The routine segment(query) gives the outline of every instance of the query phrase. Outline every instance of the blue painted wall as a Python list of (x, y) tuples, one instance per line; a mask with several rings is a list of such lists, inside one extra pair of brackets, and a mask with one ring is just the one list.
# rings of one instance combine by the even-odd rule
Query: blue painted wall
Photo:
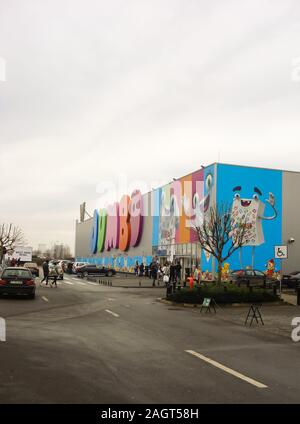
[(155, 190), (153, 194), (152, 201), (154, 201), (154, 206), (153, 211), (150, 212), (153, 213), (152, 228), (152, 246), (158, 246), (159, 242), (159, 233), (160, 213), (160, 209), (161, 197), (162, 189), (160, 188), (156, 190)]
[[(259, 197), (262, 202), (266, 204), (264, 216), (273, 216), (273, 210), (266, 200), (269, 196), (269, 192), (273, 193), (275, 197), (275, 204), (278, 214), (277, 218), (271, 221), (263, 220), (263, 229), (265, 242), (261, 245), (255, 248), (255, 257), (254, 268), (262, 271), (266, 271), (266, 264), (269, 259), (274, 258), (274, 245), (282, 245), (282, 171), (227, 165), (217, 164), (217, 204), (224, 202), (232, 204), (234, 197), (233, 187), (241, 186), (240, 197), (247, 199), (252, 199), (254, 194), (254, 187), (257, 187), (263, 193)], [(245, 246), (243, 249), (243, 267), (251, 266), (252, 260), (252, 246)], [(237, 252), (228, 260), (231, 270), (240, 268), (239, 252)], [(280, 269), (280, 263), (276, 259), (276, 269)]]
[[(214, 199), (214, 195), (217, 183), (215, 173), (215, 167), (216, 166), (212, 165), (210, 166), (205, 168), (204, 173), (204, 194), (205, 198), (210, 197), (209, 207), (213, 206)], [(205, 271), (212, 272), (212, 263), (213, 259), (212, 257), (208, 258), (206, 256), (202, 248), (201, 261), (201, 265), (202, 271)]]

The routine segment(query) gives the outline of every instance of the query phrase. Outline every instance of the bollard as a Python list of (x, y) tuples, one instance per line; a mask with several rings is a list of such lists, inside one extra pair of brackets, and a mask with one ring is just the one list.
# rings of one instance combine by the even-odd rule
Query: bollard
[(276, 284), (273, 284), (273, 295), (276, 296), (277, 294), (277, 288)]
[(139, 281), (139, 287), (141, 287), (141, 281)]

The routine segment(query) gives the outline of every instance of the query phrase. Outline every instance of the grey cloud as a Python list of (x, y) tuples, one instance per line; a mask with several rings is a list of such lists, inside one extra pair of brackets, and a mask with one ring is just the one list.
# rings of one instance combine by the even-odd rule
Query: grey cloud
[(30, 242), (35, 245), (41, 242), (59, 240), (74, 245), (74, 222), (78, 215), (79, 204), (86, 199), (91, 211), (98, 203), (97, 184), (104, 180), (115, 181), (119, 173), (126, 173), (129, 180), (141, 179), (150, 186), (156, 180), (168, 181), (215, 161), (220, 157), (225, 162), (293, 169), (298, 167), (300, 127), (298, 117), (300, 85), (291, 80), (291, 59), (300, 56), (298, 23), (300, 10), (299, 2), (290, 0), (219, 1), (179, 0), (90, 1), (68, 0), (39, 1), (35, 0), (2, 0), (0, 7), (0, 56), (6, 60), (6, 83), (0, 81), (0, 162), (2, 185), (0, 204), (2, 220), (11, 220), (23, 227)]

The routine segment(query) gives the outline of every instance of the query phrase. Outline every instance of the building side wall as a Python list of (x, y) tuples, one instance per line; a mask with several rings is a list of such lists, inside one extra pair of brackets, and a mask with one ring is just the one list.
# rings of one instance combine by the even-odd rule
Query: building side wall
[[(288, 273), (299, 270), (300, 272), (300, 236), (299, 213), (299, 199), (300, 177), (300, 173), (290, 172), (283, 171), (283, 214), (282, 237), (282, 242), (284, 245), (288, 245), (288, 259), (282, 261), (282, 268), (284, 273)], [(294, 238), (296, 242), (288, 244), (288, 242), (290, 238)]]
[(81, 223), (80, 222), (76, 222), (76, 226), (75, 247), (75, 257), (86, 257), (90, 255), (90, 236), (92, 228), (93, 222), (92, 218), (87, 220)]
[(90, 248), (90, 235), (92, 230), (93, 220), (91, 219), (82, 223), (77, 223), (76, 228), (75, 255), (77, 260), (87, 262), (100, 264), (98, 265), (112, 266), (118, 269), (122, 270), (122, 268), (132, 268), (137, 260), (140, 264), (142, 261), (146, 264), (150, 263), (152, 259), (152, 227), (151, 204), (151, 192), (143, 196), (145, 208), (145, 213), (143, 225), (143, 231), (139, 245), (135, 247), (131, 247), (125, 252), (118, 249), (112, 249), (109, 251), (97, 252), (96, 254), (92, 254)]

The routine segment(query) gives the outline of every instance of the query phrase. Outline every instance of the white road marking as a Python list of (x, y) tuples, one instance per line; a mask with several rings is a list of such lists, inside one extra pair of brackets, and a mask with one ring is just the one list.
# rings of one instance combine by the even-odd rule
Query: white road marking
[(105, 310), (106, 312), (112, 315), (113, 315), (113, 316), (118, 318), (119, 316), (119, 315), (109, 310)]
[(87, 282), (87, 284), (98, 286), (98, 284), (96, 283), (91, 282)]
[(78, 282), (76, 283), (80, 285), (86, 286), (86, 283)]
[(42, 299), (46, 302), (49, 302), (49, 299), (47, 297), (43, 296), (42, 295)]
[(232, 375), (257, 387), (258, 388), (267, 388), (269, 387), (265, 385), (240, 373), (221, 364), (211, 359), (192, 350), (186, 350), (185, 352), (190, 354), (214, 366)]
[(108, 298), (108, 301), (115, 301), (115, 299), (113, 298)]
[(70, 285), (74, 285), (74, 283), (68, 281), (64, 281), (64, 283)]

